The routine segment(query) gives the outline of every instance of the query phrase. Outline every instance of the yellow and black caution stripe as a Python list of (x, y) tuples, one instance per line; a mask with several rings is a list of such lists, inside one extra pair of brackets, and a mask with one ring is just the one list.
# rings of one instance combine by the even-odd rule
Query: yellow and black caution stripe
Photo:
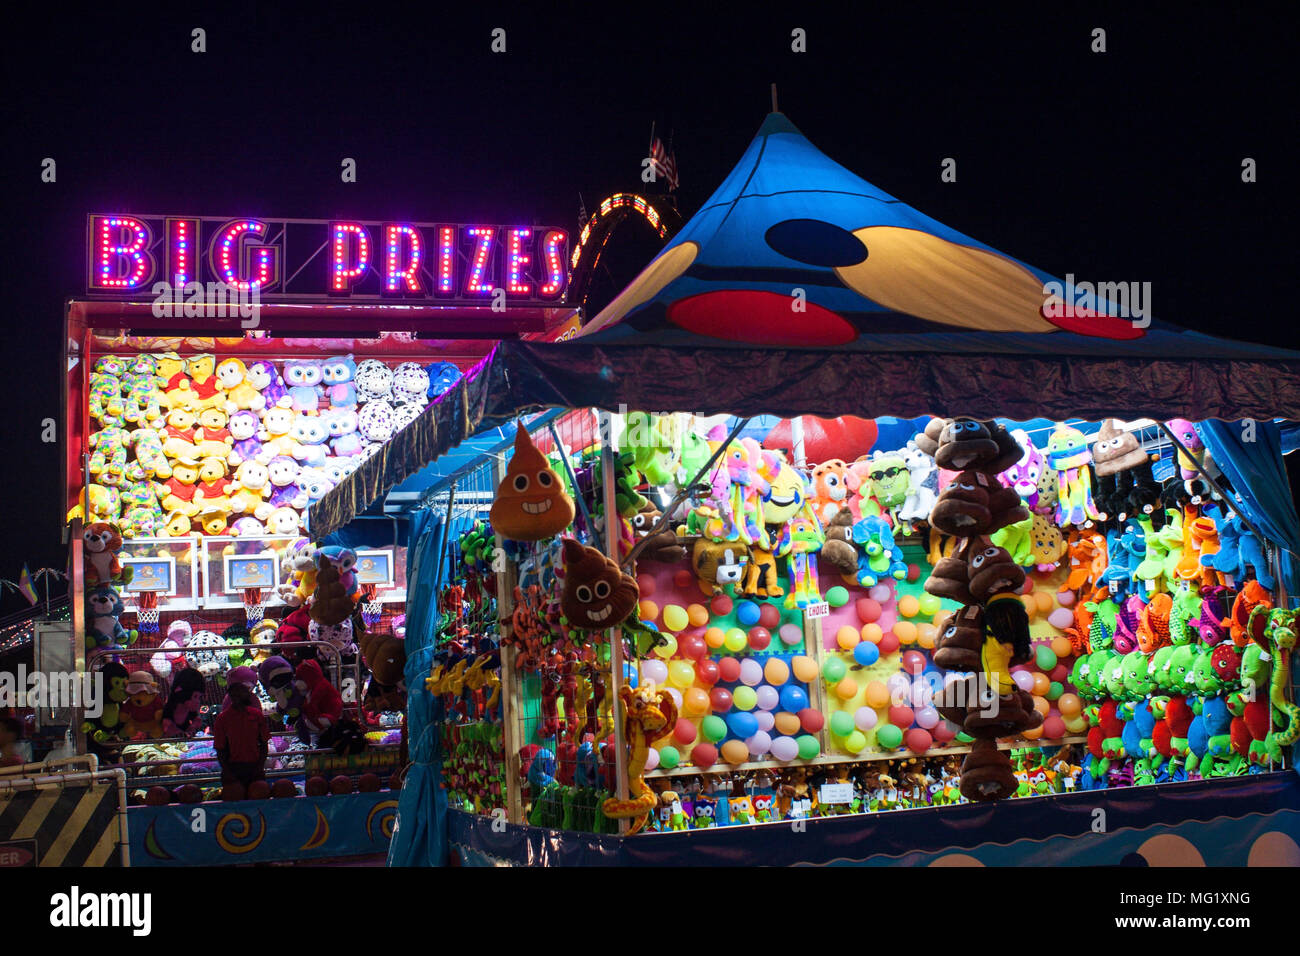
[(36, 865), (47, 867), (93, 867), (122, 865), (125, 840), (121, 820), (122, 790), (112, 775), (93, 778), (85, 774), (71, 775), (66, 782), (52, 782), (59, 778), (43, 777), (41, 785), (24, 787), (21, 780), (13, 787), (0, 786), (0, 847), (6, 843), (30, 846), (35, 841)]

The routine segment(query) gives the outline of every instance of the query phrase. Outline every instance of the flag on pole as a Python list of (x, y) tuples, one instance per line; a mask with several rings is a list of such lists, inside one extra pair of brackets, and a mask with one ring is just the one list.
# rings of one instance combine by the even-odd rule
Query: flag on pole
[(650, 156), (657, 177), (662, 177), (667, 185), (667, 191), (674, 191), (678, 185), (678, 180), (675, 155), (667, 152), (661, 139), (654, 136), (650, 148)]
[(37, 596), (32, 584), (27, 565), (24, 564), (18, 583), (18, 591), (34, 606), (37, 602)]

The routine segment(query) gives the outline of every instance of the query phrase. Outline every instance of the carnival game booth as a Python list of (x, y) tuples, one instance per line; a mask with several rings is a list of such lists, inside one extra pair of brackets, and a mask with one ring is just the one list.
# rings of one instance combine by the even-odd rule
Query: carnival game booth
[[(1291, 676), (1299, 538), (1275, 420), (1300, 413), (1297, 353), (1184, 332), (1063, 284), (918, 214), (826, 159), (780, 114), (772, 115), (732, 175), (635, 282), (570, 343), (504, 343), (393, 439), (387, 463), (368, 463), (311, 509), (312, 526), (330, 530), (430, 461), (518, 418), (523, 425), (508, 458), (485, 457), (446, 488), (445, 508), (416, 513), (426, 528), (412, 563), (422, 595), (408, 607), (411, 766), (392, 863), (491, 863), (785, 862), (1296, 863), (1300, 794), (1291, 764), (1298, 725)], [(1096, 835), (1079, 821), (1100, 805), (1126, 823)], [(473, 485), (476, 509), (457, 511), (452, 492)]]
[[(230, 221), (130, 216), (91, 216), (88, 293), (68, 306), (66, 487), (73, 530), (73, 656), (86, 670), (105, 672), (113, 705), (104, 717), (73, 723), (87, 750), (128, 771), (136, 865), (237, 862), (351, 855), (386, 851), (404, 757), (402, 661), (407, 525), (399, 494), (328, 538), (308, 526), (308, 508), (365, 460), (383, 455), (389, 438), (485, 354), (498, 336), (555, 334), (572, 312), (522, 291), (534, 273), (509, 262), (529, 259), (518, 229), (391, 224)], [(260, 678), (253, 687), (273, 725), (266, 791), (299, 799), (226, 804), (207, 841), (192, 841), (186, 804), (221, 797), (210, 726), (226, 695), (226, 677), (238, 667), (251, 667)], [(220, 278), (260, 282), (257, 316), (225, 314), (206, 303), (150, 299), (153, 280), (186, 265)], [(344, 556), (348, 609), (337, 621), (316, 620), (313, 585), (321, 555)], [(308, 660), (341, 701), (331, 734), (305, 726), (298, 669)], [(503, 311), (464, 291), (469, 275), (489, 289), (509, 284), (512, 297)], [(565, 251), (549, 233), (532, 260)], [(202, 243), (210, 245), (210, 262), (184, 258)], [(439, 257), (419, 255), (437, 235)], [(501, 240), (484, 248), (482, 229)], [(236, 222), (250, 226), (230, 239)]]

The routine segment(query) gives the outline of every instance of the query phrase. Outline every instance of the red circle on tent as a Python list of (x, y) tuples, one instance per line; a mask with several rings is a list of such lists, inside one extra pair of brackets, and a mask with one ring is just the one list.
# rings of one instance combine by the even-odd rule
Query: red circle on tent
[(676, 325), (698, 334), (732, 341), (771, 345), (794, 346), (803, 345), (830, 346), (847, 344), (857, 338), (858, 331), (837, 313), (811, 302), (803, 302), (803, 312), (793, 312), (791, 296), (759, 290), (721, 290), (688, 297), (672, 304), (667, 310), (667, 318)]
[(1048, 322), (1064, 330), (1087, 336), (1121, 340), (1137, 339), (1145, 335), (1144, 328), (1135, 324), (1133, 320), (1110, 315), (1076, 306), (1072, 310), (1072, 315), (1053, 316), (1048, 314), (1048, 309), (1045, 305), (1039, 312)]

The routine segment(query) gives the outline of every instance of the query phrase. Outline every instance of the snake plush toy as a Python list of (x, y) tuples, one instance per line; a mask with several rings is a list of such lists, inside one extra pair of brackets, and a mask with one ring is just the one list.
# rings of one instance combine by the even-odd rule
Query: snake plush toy
[(624, 738), (630, 750), (627, 772), (630, 796), (628, 800), (608, 799), (601, 805), (605, 816), (612, 819), (629, 818), (632, 822), (626, 835), (636, 834), (645, 826), (650, 812), (658, 805), (658, 797), (643, 779), (650, 743), (663, 736), (677, 724), (677, 707), (667, 690), (657, 690), (653, 682), (647, 682), (635, 689), (625, 685), (619, 690), (624, 712)]
[(1248, 631), (1255, 642), (1271, 656), (1273, 665), (1269, 688), (1269, 698), (1272, 711), (1272, 726), (1279, 729), (1270, 730), (1266, 746), (1271, 759), (1280, 759), (1282, 748), (1291, 746), (1300, 740), (1300, 706), (1289, 700), (1291, 657), (1295, 649), (1297, 624), (1300, 619), (1300, 610), (1270, 609), (1259, 605), (1251, 612)]

